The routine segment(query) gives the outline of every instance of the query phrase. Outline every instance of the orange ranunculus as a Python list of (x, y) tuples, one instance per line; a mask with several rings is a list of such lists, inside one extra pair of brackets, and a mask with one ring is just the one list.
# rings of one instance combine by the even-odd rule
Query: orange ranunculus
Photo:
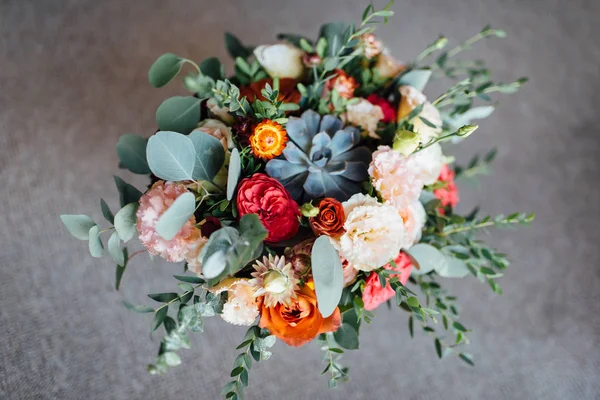
[(317, 303), (316, 294), (313, 288), (313, 283), (309, 282), (296, 292), (297, 298), (293, 300), (290, 307), (281, 304), (271, 307), (262, 306), (259, 327), (267, 329), (274, 335), (290, 346), (299, 347), (309, 342), (321, 333), (332, 332), (336, 331), (339, 327), (341, 323), (341, 315), (338, 307), (331, 316), (324, 319), (317, 307)]
[(318, 214), (314, 217), (311, 217), (309, 221), (312, 229), (316, 236), (323, 235), (338, 237), (344, 233), (344, 228), (343, 226), (345, 221), (344, 210), (341, 202), (333, 198), (324, 198), (318, 202), (316, 206), (319, 210)]
[(264, 120), (255, 127), (252, 135), (249, 140), (254, 156), (265, 160), (269, 160), (282, 154), (288, 140), (287, 133), (283, 127), (279, 123), (269, 120)]

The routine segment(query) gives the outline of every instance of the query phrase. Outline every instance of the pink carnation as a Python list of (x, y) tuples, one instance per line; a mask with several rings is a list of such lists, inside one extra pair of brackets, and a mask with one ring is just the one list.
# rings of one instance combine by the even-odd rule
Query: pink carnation
[(136, 227), (141, 241), (150, 254), (160, 256), (170, 262), (179, 262), (189, 258), (192, 263), (196, 261), (199, 249), (206, 241), (195, 226), (195, 216), (191, 217), (173, 239), (167, 240), (161, 237), (155, 230), (156, 224), (159, 218), (179, 196), (187, 192), (184, 185), (171, 182), (158, 181), (141, 197), (136, 215), (137, 223)]
[[(386, 287), (382, 288), (377, 272), (372, 272), (366, 282), (363, 292), (362, 298), (365, 310), (372, 311), (380, 305), (395, 296), (395, 292), (387, 282)], [(409, 278), (412, 268), (412, 264), (408, 256), (403, 253), (399, 253), (395, 260), (396, 268), (393, 268), (391, 264), (387, 264), (383, 267), (388, 270), (392, 270), (400, 272), (395, 276), (398, 276), (401, 283), (405, 285)]]
[(369, 167), (368, 172), (372, 179), (373, 186), (379, 193), (384, 201), (388, 202), (399, 210), (405, 209), (418, 199), (423, 186), (423, 182), (415, 173), (413, 165), (408, 159), (401, 154), (392, 150), (389, 146), (379, 146), (377, 151), (372, 154), (372, 160)]
[[(456, 206), (459, 200), (458, 188), (454, 181), (455, 175), (454, 171), (450, 169), (446, 163), (443, 167), (438, 179), (438, 181), (442, 182), (446, 185), (443, 188), (435, 189), (434, 192), (435, 197), (439, 199), (442, 207), (452, 207), (452, 208)], [(443, 215), (443, 208), (440, 209), (440, 211)]]

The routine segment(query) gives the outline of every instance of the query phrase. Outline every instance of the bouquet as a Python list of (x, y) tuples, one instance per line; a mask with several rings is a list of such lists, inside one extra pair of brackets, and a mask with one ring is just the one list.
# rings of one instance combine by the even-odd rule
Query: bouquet
[[(252, 364), (269, 358), (276, 339), (298, 348), (316, 339), (322, 346), (330, 388), (348, 378), (348, 369), (339, 362), (344, 351), (359, 349), (359, 333), (374, 317), (373, 311), (384, 303), (395, 304), (407, 314), (410, 336), (417, 327), (432, 337), (438, 357), (454, 354), (472, 366), (472, 356), (462, 350), (471, 331), (460, 322), (456, 298), (441, 287), (445, 278), (475, 277), (501, 294), (498, 282), (509, 264), (505, 255), (487, 246), (475, 234), (490, 227), (529, 223), (534, 216), (521, 213), (480, 217), (477, 209), (463, 216), (454, 210), (460, 198), (455, 178), (472, 178), (486, 171), (495, 154), (494, 150), (462, 167), (443, 151), (441, 143), (459, 144), (479, 127), (472, 123), (493, 113), (491, 93), (514, 93), (526, 80), (504, 83), (493, 82), (484, 62), (458, 60), (456, 56), (482, 38), (506, 36), (503, 31), (488, 27), (456, 47), (445, 51), (448, 40), (441, 36), (409, 63), (398, 62), (374, 33), (376, 24), (391, 17), (390, 4), (379, 11), (368, 5), (359, 24), (329, 23), (313, 39), (291, 34), (279, 34), (280, 43), (250, 47), (228, 32), (225, 37), (227, 49), (235, 61), (234, 73), (228, 76), (220, 60), (208, 57), (199, 64), (171, 53), (162, 54), (149, 69), (149, 83), (156, 88), (166, 85), (185, 69), (190, 71), (183, 79), (183, 85), (192, 95), (167, 98), (156, 110), (157, 132), (149, 137), (123, 134), (116, 145), (121, 168), (149, 177), (149, 186), (142, 191), (115, 176), (121, 207), (115, 214), (104, 200), (99, 201), (107, 225), (103, 228), (87, 215), (61, 215), (62, 222), (75, 238), (88, 241), (92, 257), (102, 257), (106, 250), (116, 265), (116, 289), (133, 257), (143, 253), (182, 265), (175, 288), (148, 295), (158, 306), (124, 304), (133, 311), (152, 315), (151, 330), (165, 329), (156, 360), (148, 368), (150, 373), (162, 373), (182, 362), (177, 351), (190, 347), (189, 332), (202, 332), (205, 319), (218, 316), (231, 324), (249, 326), (222, 394), (227, 398), (242, 399)], [(428, 99), (422, 92), (430, 79), (450, 79), (449, 90)], [(131, 253), (127, 247), (136, 236), (143, 249)]]

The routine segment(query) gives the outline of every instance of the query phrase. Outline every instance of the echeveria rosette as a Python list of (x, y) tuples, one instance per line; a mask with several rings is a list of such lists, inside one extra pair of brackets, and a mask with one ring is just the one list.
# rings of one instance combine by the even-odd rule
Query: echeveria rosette
[(321, 197), (331, 197), (344, 202), (354, 194), (361, 191), (360, 183), (368, 179), (368, 165), (371, 160), (371, 151), (366, 147), (358, 145), (361, 138), (359, 130), (351, 126), (344, 127), (341, 120), (332, 115), (326, 115), (322, 117), (314, 111), (306, 110), (300, 118), (291, 117), (286, 126), (287, 133), (290, 140), (283, 152), (283, 158), (274, 159), (269, 161), (266, 166), (266, 171), (268, 175), (280, 181), (296, 201), (303, 201)]

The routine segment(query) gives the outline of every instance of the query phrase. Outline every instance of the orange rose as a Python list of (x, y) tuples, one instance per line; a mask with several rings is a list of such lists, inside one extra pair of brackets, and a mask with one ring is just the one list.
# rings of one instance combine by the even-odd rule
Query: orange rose
[(331, 316), (324, 319), (317, 307), (316, 293), (312, 287), (313, 283), (309, 282), (296, 292), (297, 298), (293, 300), (290, 307), (280, 304), (273, 307), (268, 307), (262, 306), (261, 315), (259, 326), (267, 329), (274, 335), (290, 346), (299, 347), (309, 342), (321, 333), (332, 332), (336, 331), (339, 327), (341, 323), (341, 315), (338, 307)]
[(309, 219), (310, 225), (313, 231), (316, 236), (323, 235), (338, 237), (344, 233), (344, 229), (343, 227), (345, 219), (343, 206), (339, 201), (333, 198), (324, 198), (318, 202), (316, 206), (319, 210), (319, 212), (316, 216)]

